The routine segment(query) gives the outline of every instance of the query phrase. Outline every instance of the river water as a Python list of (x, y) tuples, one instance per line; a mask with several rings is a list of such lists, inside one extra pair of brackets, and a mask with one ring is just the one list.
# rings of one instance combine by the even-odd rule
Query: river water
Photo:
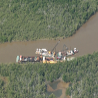
[[(71, 48), (72, 50), (75, 46), (79, 51), (80, 52), (75, 55), (76, 56), (80, 56), (85, 55), (89, 53), (93, 53), (94, 51), (98, 51), (98, 43), (97, 45), (98, 39), (98, 13), (97, 13), (91, 17), (77, 32), (76, 30), (76, 34), (75, 34), (71, 37), (65, 39), (61, 39), (60, 42), (56, 48), (57, 51), (64, 49), (63, 48), (64, 43), (69, 49)], [(59, 40), (36, 40), (38, 41), (34, 41), (18, 42), (13, 42), (9, 43), (9, 42), (1, 44), (0, 45), (0, 63), (6, 63), (15, 62), (16, 60), (16, 56), (19, 55), (30, 56), (34, 56), (35, 54), (36, 48), (45, 48), (49, 50), (52, 50), (54, 46), (55, 46), (58, 41)]]

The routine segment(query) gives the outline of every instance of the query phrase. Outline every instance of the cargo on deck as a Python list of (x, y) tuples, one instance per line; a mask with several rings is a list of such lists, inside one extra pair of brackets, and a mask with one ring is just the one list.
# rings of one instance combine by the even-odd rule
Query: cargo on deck
[[(62, 62), (67, 60), (68, 61), (72, 60), (75, 58), (73, 57), (69, 57), (68, 59), (68, 55), (69, 56), (75, 55), (73, 54), (80, 52), (75, 48), (72, 50), (68, 49), (66, 45), (64, 43), (63, 48), (63, 49), (61, 52), (59, 49), (59, 52), (56, 52), (56, 49), (57, 45), (60, 43), (60, 39), (56, 44), (51, 51), (49, 51), (45, 48), (39, 49), (41, 48), (38, 49), (37, 47), (35, 54), (38, 54), (38, 56), (24, 56), (20, 55), (16, 57), (16, 62), (19, 62), (17, 63), (22, 62), (36, 62), (51, 63), (57, 63), (58, 61)], [(54, 51), (55, 49), (55, 52), (52, 51)]]
[(40, 56), (23, 56), (21, 55), (16, 57), (16, 62), (19, 62), (17, 63), (22, 62), (38, 62), (42, 61), (42, 57)]

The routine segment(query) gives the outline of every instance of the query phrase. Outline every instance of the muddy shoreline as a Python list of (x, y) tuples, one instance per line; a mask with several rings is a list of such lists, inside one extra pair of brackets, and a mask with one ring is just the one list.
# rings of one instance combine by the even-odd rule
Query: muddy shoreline
[[(62, 50), (63, 48), (64, 43), (69, 49), (73, 49), (75, 46), (79, 51), (80, 52), (73, 56), (75, 56), (76, 57), (88, 54), (92, 54), (94, 51), (98, 51), (98, 44), (97, 46), (98, 38), (98, 12), (90, 18), (78, 31), (75, 32), (77, 33), (72, 36), (68, 38), (62, 39), (60, 37), (61, 40), (57, 47), (56, 46), (56, 51)], [(34, 41), (30, 41), (18, 42), (20, 41), (14, 42), (8, 42), (0, 44), (0, 63), (8, 63), (12, 62), (10, 63), (16, 62), (16, 56), (18, 55), (31, 56), (35, 56), (36, 47), (37, 48), (46, 48), (48, 50), (52, 50), (54, 46), (55, 46), (59, 39), (55, 40), (52, 39), (48, 40), (43, 39)]]
[(59, 98), (70, 98), (70, 97), (65, 95), (66, 90), (69, 86), (69, 83), (66, 83), (61, 80), (63, 79), (57, 79), (57, 80), (51, 83), (50, 81), (47, 85), (47, 94), (49, 95), (53, 93), (53, 95), (54, 93), (56, 97)]

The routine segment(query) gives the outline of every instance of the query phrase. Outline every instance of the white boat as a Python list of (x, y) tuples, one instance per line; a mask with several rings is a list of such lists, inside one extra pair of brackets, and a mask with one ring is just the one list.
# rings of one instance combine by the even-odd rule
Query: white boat
[(75, 47), (73, 51), (75, 52), (73, 53), (78, 53), (79, 52)]
[(43, 53), (47, 53), (49, 52), (45, 49), (39, 49), (37, 48), (35, 53), (38, 54), (42, 55)]
[(45, 56), (54, 57), (54, 55), (50, 52), (52, 51), (47, 51), (47, 49), (39, 49), (37, 48), (35, 53), (40, 55)]
[(67, 53), (68, 56), (73, 55), (74, 55), (74, 52), (72, 50), (68, 50)]

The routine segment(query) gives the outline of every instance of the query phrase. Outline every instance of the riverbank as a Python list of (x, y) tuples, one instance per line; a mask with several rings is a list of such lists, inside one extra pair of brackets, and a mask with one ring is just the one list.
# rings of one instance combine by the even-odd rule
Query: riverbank
[(38, 2), (34, 1), (34, 2), (26, 0), (21, 2), (16, 0), (16, 2), (7, 2), (1, 1), (1, 6), (0, 4), (1, 10), (0, 17), (0, 42), (10, 42), (13, 40), (17, 41), (18, 40), (22, 41), (25, 40), (33, 40), (47, 38), (54, 38), (54, 39), (58, 37), (67, 37), (71, 36), (76, 33), (76, 29), (77, 30), (93, 15), (98, 11), (98, 4), (97, 6), (98, 1), (97, 0), (93, 1), (92, 0), (86, 1), (81, 1), (83, 0), (77, 1), (78, 0), (70, 1), (61, 1), (57, 0), (53, 1), (45, 0)]
[[(94, 51), (98, 51), (98, 46), (97, 44), (98, 40), (97, 35), (98, 37), (98, 13), (97, 13), (89, 19), (76, 33), (76, 34), (71, 37), (63, 39), (60, 39), (60, 42), (56, 48), (56, 52), (57, 51), (64, 49), (63, 48), (64, 43), (70, 50), (70, 48), (73, 49), (75, 47), (79, 50), (79, 51), (80, 52), (73, 56), (75, 56), (76, 57), (88, 54), (90, 53), (91, 55)], [(0, 44), (0, 63), (5, 63), (16, 62), (16, 56), (18, 55), (31, 56), (35, 56), (36, 47), (37, 48), (46, 48), (48, 50), (52, 50), (54, 46), (55, 46), (58, 41), (58, 39), (56, 40), (47, 40), (43, 39), (45, 40), (30, 41), (20, 42), (5, 42), (7, 43)]]

